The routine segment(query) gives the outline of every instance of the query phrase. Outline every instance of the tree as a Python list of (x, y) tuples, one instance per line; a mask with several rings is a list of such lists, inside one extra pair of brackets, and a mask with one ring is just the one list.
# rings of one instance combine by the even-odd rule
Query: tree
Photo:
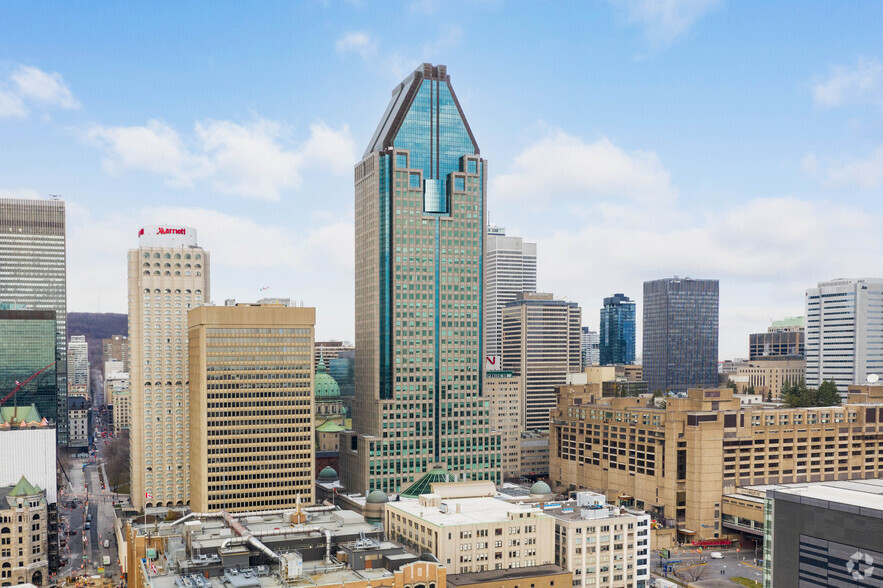
[(700, 559), (698, 562), (688, 567), (676, 571), (676, 574), (682, 579), (692, 583), (700, 580), (708, 574), (708, 567), (704, 559)]
[(732, 379), (728, 378), (726, 386), (732, 389), (734, 393), (738, 393), (738, 389), (737, 385)]
[(818, 402), (817, 406), (839, 406), (841, 403), (841, 398), (836, 385), (833, 381), (827, 380), (823, 381), (818, 390), (817, 401)]
[(106, 461), (105, 468), (111, 488), (112, 490), (129, 482), (129, 436), (128, 431), (124, 431), (112, 439), (105, 448), (103, 452)]
[(834, 382), (828, 381), (823, 382), (819, 389), (808, 388), (805, 382), (802, 378), (797, 384), (785, 384), (782, 389), (782, 397), (786, 405), (793, 408), (814, 407), (836, 406), (840, 404), (840, 397)]
[(772, 402), (772, 393), (771, 389), (769, 389), (767, 395), (767, 402)]

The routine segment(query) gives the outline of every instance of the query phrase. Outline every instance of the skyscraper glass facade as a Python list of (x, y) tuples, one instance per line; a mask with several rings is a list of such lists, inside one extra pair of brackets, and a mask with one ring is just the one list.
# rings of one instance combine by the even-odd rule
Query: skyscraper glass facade
[(0, 199), (0, 303), (10, 304), (34, 310), (49, 310), (55, 312), (56, 326), (56, 352), (57, 390), (56, 427), (58, 443), (65, 446), (68, 442), (67, 391), (66, 274), (65, 202), (58, 200)]
[[(23, 384), (17, 394), (6, 401), (5, 405), (24, 407), (34, 404), (41, 416), (55, 422), (57, 418), (57, 379), (58, 371), (56, 367), (56, 319), (54, 311), (0, 310), (0, 400), (13, 391), (19, 381)], [(47, 369), (25, 384), (26, 379), (46, 368)]]
[(484, 163), (451, 87), (444, 66), (423, 65), (398, 86), (363, 159), (356, 167), (356, 343), (354, 432), (341, 446), (341, 473), (347, 489), (399, 491), (437, 463), (467, 478), (500, 480), (499, 434), (490, 433), (489, 404), (481, 395), (482, 323), (482, 289), (486, 177)]
[(623, 294), (618, 293), (604, 299), (603, 307), (600, 312), (600, 365), (632, 364), (635, 360), (636, 328), (636, 316), (635, 303)]
[(719, 284), (717, 280), (681, 279), (676, 277), (644, 282), (643, 333), (643, 376), (650, 392), (660, 391), (684, 392), (689, 388), (715, 387), (718, 383), (717, 374), (719, 319)]

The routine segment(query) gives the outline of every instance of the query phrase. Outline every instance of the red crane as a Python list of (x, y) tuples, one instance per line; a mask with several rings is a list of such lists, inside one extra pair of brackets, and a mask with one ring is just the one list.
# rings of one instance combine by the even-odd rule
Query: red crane
[[(16, 381), (16, 387), (1, 400), (0, 401), (0, 405), (4, 404), (7, 400), (15, 394), (25, 385), (45, 371), (50, 368), (56, 364), (56, 361), (51, 363), (33, 374), (22, 382)], [(12, 417), (14, 421), (17, 417), (17, 409), (16, 414)], [(17, 408), (17, 404), (15, 408)]]

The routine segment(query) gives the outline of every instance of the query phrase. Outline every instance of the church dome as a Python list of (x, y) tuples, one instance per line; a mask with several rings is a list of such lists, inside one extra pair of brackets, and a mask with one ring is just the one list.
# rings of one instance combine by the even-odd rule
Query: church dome
[(542, 496), (552, 494), (551, 489), (547, 483), (541, 481), (537, 481), (530, 489), (530, 495), (535, 496)]
[(377, 489), (368, 494), (366, 498), (366, 504), (380, 504), (388, 502), (388, 498), (385, 492), (381, 490)]
[(318, 477), (320, 481), (326, 481), (335, 480), (339, 477), (337, 473), (331, 466), (327, 466), (321, 470)]
[(334, 378), (327, 373), (327, 369), (323, 360), (320, 361), (316, 369), (315, 380), (315, 397), (318, 399), (336, 399), (340, 397), (340, 387)]

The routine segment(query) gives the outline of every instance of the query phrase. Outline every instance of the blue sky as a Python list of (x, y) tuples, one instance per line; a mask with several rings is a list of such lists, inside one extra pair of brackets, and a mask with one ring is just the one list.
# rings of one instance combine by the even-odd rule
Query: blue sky
[(317, 337), (353, 339), (353, 165), (360, 157), (395, 85), (421, 62), (444, 63), (491, 172), (488, 196), (491, 221), (539, 244), (539, 288), (582, 303), (585, 324), (597, 327), (601, 298), (620, 291), (640, 301), (642, 280), (674, 275), (721, 279), (721, 358), (746, 356), (748, 333), (765, 329), (769, 320), (803, 312), (803, 290), (821, 279), (883, 275), (880, 227), (883, 210), (883, 4), (875, 2), (768, 2), (712, 0), (633, 0), (585, 2), (191, 2), (185, 3), (3, 2), (0, 29), (0, 195), (38, 197), (61, 193), (68, 204), (69, 310), (126, 312), (125, 251), (137, 245), (137, 227), (156, 222), (193, 225), (212, 256), (212, 299), (256, 300), (262, 289), (318, 307)]

